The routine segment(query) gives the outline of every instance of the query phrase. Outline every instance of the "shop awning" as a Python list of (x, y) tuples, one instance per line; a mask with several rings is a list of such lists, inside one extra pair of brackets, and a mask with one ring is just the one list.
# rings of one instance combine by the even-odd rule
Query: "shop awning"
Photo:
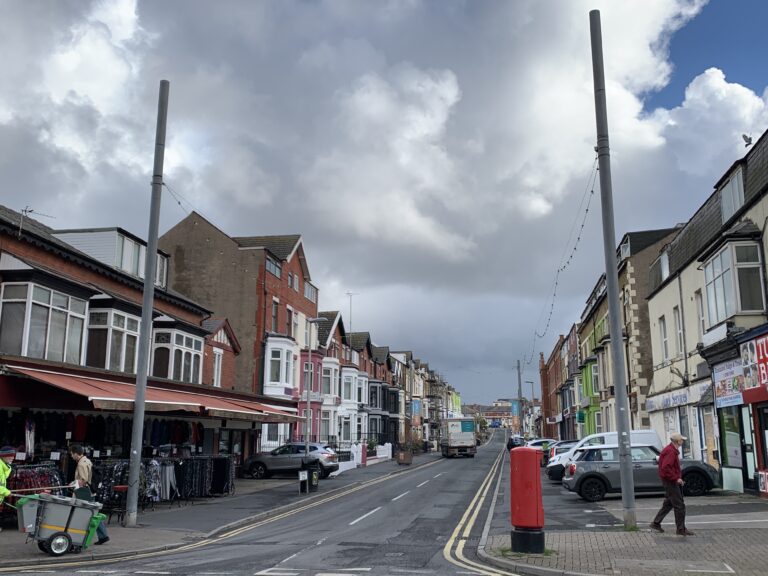
[[(145, 400), (145, 410), (156, 412), (175, 411), (184, 411), (200, 415), (263, 422), (293, 422), (301, 419), (296, 416), (273, 408), (263, 411), (259, 409), (260, 403), (230, 398), (210, 393), (200, 394), (147, 386)], [(135, 397), (135, 384), (112, 380), (9, 365), (8, 369), (19, 374), (87, 398), (97, 410), (132, 410)]]

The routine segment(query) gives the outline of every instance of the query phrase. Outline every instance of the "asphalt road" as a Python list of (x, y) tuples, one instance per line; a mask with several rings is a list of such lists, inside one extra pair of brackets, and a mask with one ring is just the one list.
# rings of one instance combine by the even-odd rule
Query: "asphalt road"
[[(437, 459), (430, 464), (391, 476), (383, 476), (358, 486), (349, 487), (320, 502), (297, 506), (289, 512), (227, 533), (210, 543), (198, 543), (182, 551), (128, 559), (117, 562), (63, 569), (45, 566), (46, 573), (67, 574), (156, 574), (210, 576), (261, 575), (282, 576), (435, 574), (440, 575), (478, 573), (467, 562), (477, 561), (474, 554), (483, 526), (497, 475), (491, 473), (501, 458), (505, 440), (498, 432), (488, 445), (480, 448), (476, 458)], [(467, 530), (465, 538), (457, 538), (458, 528)]]

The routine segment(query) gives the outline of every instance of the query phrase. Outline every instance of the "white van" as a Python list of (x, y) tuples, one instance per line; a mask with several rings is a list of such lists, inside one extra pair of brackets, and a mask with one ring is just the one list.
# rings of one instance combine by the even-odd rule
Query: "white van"
[[(602, 432), (587, 436), (576, 443), (567, 451), (553, 457), (547, 464), (546, 474), (552, 480), (558, 481), (562, 479), (565, 467), (579, 448), (591, 446), (595, 445), (618, 444), (618, 432)], [(631, 437), (631, 445), (648, 445), (656, 447), (660, 452), (664, 446), (655, 430), (649, 429), (639, 429), (630, 431)]]

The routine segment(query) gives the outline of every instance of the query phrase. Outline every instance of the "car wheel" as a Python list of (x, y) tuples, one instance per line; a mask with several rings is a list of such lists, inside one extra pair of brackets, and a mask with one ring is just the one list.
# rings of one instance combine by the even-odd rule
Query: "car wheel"
[(268, 478), (270, 474), (266, 466), (262, 463), (253, 463), (250, 468), (250, 473), (252, 477), (257, 479)]
[(578, 494), (584, 499), (590, 502), (595, 502), (603, 500), (607, 490), (604, 482), (597, 478), (589, 478), (583, 481)]
[(320, 470), (320, 478), (323, 479), (328, 478), (331, 474), (330, 470), (328, 470), (321, 465)]
[(684, 482), (683, 491), (686, 496), (700, 496), (704, 494), (708, 491), (708, 484), (703, 474), (696, 472), (690, 472), (683, 477)]

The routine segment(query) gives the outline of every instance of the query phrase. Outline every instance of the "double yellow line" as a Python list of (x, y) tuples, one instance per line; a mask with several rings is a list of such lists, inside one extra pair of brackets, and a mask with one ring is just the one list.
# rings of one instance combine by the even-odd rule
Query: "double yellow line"
[(136, 554), (126, 557), (119, 557), (62, 562), (29, 566), (29, 565), (0, 568), (0, 573), (36, 572), (48, 568), (58, 568), (99, 565), (115, 563), (127, 558), (131, 560), (144, 559), (169, 554), (173, 554), (193, 550), (221, 542), (262, 526), (324, 504), (371, 486), (390, 480), (402, 474), (410, 473), (439, 463), (442, 460), (435, 460), (412, 469), (374, 479), (346, 489), (340, 489), (337, 493), (262, 519), (194, 543), (168, 549)]
[(514, 576), (514, 573), (504, 571), (475, 562), (464, 556), (464, 546), (471, 533), (481, 509), (486, 500), (489, 491), (493, 483), (495, 475), (501, 471), (502, 459), (505, 453), (501, 451), (463, 515), (443, 549), (443, 556), (449, 562), (462, 568), (470, 569), (475, 572), (487, 576)]

